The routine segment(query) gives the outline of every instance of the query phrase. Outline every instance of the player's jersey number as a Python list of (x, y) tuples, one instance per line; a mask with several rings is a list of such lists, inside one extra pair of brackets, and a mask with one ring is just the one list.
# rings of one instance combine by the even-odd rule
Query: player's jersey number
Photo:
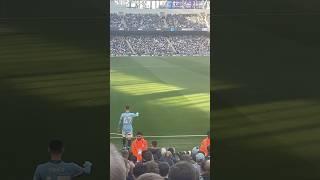
[(123, 121), (124, 124), (130, 124), (131, 122), (131, 118), (127, 117), (125, 117)]

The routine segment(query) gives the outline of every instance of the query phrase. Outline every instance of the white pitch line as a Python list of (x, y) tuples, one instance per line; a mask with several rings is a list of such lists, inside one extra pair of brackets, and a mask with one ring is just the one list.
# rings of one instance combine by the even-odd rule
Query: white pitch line
[(116, 135), (121, 135), (123, 134), (117, 133), (111, 133), (109, 134)]
[[(171, 135), (167, 136), (143, 136), (147, 138), (149, 137), (162, 138), (177, 138), (192, 137), (205, 137), (208, 135)], [(121, 138), (123, 137), (110, 137), (110, 139), (116, 139)]]
[(110, 137), (110, 139), (122, 139), (122, 137)]

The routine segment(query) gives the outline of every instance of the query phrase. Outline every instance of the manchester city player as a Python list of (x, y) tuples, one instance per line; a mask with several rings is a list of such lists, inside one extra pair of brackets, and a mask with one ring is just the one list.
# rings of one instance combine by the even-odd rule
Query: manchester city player
[(131, 139), (133, 135), (133, 128), (132, 126), (133, 118), (139, 116), (139, 113), (131, 113), (129, 109), (131, 108), (127, 105), (125, 107), (125, 112), (121, 114), (119, 124), (119, 131), (121, 126), (122, 128), (122, 137), (123, 148), (125, 148), (129, 149), (131, 146)]
[(60, 140), (52, 140), (49, 144), (49, 151), (51, 158), (49, 162), (38, 165), (34, 174), (33, 180), (71, 180), (76, 177), (83, 175), (88, 175), (91, 173), (91, 169), (92, 163), (88, 162), (90, 161), (85, 161), (85, 162), (82, 167), (78, 165), (75, 163), (67, 163), (61, 160), (64, 149), (63, 144)]

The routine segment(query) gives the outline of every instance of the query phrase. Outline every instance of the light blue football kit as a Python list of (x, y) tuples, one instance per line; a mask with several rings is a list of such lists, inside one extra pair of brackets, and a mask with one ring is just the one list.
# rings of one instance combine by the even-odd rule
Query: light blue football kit
[(48, 162), (43, 164), (38, 165), (34, 174), (33, 180), (71, 180), (76, 177), (78, 176), (85, 175), (89, 175), (91, 172), (91, 168), (92, 164), (90, 162), (86, 161), (83, 165), (85, 167), (82, 167), (74, 163), (67, 163), (63, 161), (59, 160), (53, 161), (55, 160), (52, 160)]
[(120, 127), (122, 123), (122, 134), (124, 137), (129, 134), (132, 135), (133, 133), (133, 128), (132, 124), (133, 122), (133, 118), (139, 116), (139, 113), (137, 113), (125, 112), (121, 114), (119, 123), (119, 127)]

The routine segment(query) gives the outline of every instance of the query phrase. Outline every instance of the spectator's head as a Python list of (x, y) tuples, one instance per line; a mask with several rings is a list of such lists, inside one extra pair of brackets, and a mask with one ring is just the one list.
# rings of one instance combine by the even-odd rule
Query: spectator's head
[(125, 106), (125, 111), (129, 111), (130, 110), (130, 106), (128, 105)]
[(170, 168), (168, 163), (166, 162), (160, 162), (159, 165), (159, 174), (163, 177), (167, 177), (169, 172), (169, 170)]
[(139, 177), (137, 180), (163, 180), (165, 179), (158, 174), (152, 173), (146, 173), (140, 176)]
[(161, 150), (161, 155), (164, 156), (165, 156), (166, 152), (167, 152), (166, 148), (162, 147)]
[(184, 154), (185, 155), (181, 155), (180, 158), (181, 161), (185, 161), (192, 162), (192, 157), (190, 155)]
[(197, 146), (193, 148), (191, 152), (191, 155), (196, 155), (199, 151), (199, 147)]
[(199, 180), (199, 174), (195, 167), (190, 163), (185, 161), (182, 161), (175, 164), (175, 165), (171, 167), (169, 172), (168, 179), (171, 180)]
[(172, 157), (172, 153), (169, 151), (167, 151), (165, 156), (169, 158), (171, 158)]
[(159, 174), (159, 167), (157, 163), (153, 161), (149, 161), (145, 163), (146, 167), (146, 173), (154, 173)]
[(191, 151), (187, 151), (187, 154), (191, 156), (192, 152)]
[(175, 148), (174, 147), (170, 147), (169, 149), (168, 147), (168, 151), (172, 152), (170, 153), (173, 154), (175, 153)]
[(157, 141), (153, 141), (151, 142), (152, 146), (152, 147), (156, 148), (157, 146)]
[(158, 161), (161, 157), (161, 150), (157, 148), (155, 149), (154, 149), (151, 151), (153, 155), (153, 159), (156, 161)]
[(110, 144), (110, 180), (126, 180), (126, 175), (127, 171), (124, 160), (118, 152), (113, 144)]
[(193, 148), (191, 152), (191, 156), (194, 161), (196, 161), (196, 156), (195, 158), (196, 155), (199, 151), (199, 147), (197, 146)]
[(174, 153), (176, 154), (173, 154), (173, 156), (175, 160), (176, 161), (180, 161), (180, 155), (178, 153)]
[(204, 155), (206, 154), (202, 151), (198, 151), (198, 153), (196, 155), (200, 153)]
[(64, 150), (64, 146), (62, 141), (58, 140), (51, 140), (49, 143), (49, 145), (48, 150), (52, 157), (53, 156), (60, 156), (61, 159), (61, 156)]
[(142, 163), (137, 163), (133, 169), (133, 174), (135, 178), (137, 178), (141, 175), (145, 173), (146, 173), (146, 166)]
[(196, 154), (196, 162), (199, 163), (200, 163), (205, 160), (205, 155), (203, 153), (200, 153)]
[(143, 160), (147, 162), (148, 161), (152, 161), (153, 160), (153, 156), (151, 152), (152, 151), (146, 150), (142, 152), (142, 156)]
[(137, 140), (141, 140), (143, 137), (143, 133), (139, 131), (136, 133), (136, 138)]

